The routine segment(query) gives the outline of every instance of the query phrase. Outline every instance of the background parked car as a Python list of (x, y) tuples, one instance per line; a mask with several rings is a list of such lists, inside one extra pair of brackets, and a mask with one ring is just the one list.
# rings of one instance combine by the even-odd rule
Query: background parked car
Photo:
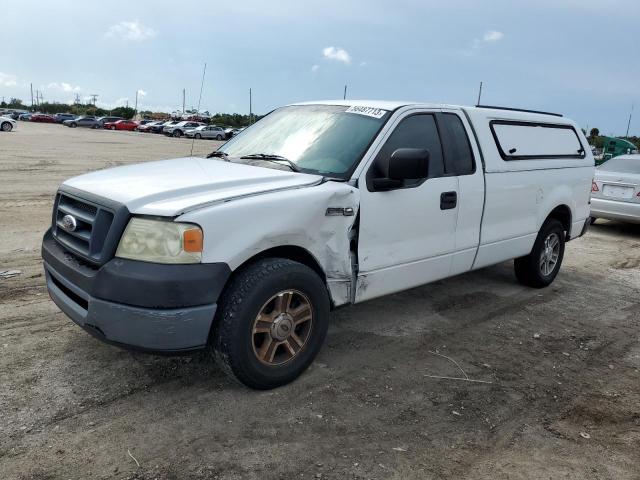
[(109, 123), (124, 119), (122, 117), (114, 116), (104, 116), (102, 117), (98, 117), (97, 120), (100, 124), (102, 128), (103, 127), (105, 123)]
[(186, 131), (185, 136), (192, 138), (200, 139), (202, 138), (207, 139), (211, 139), (222, 140), (226, 138), (224, 129), (220, 127), (216, 126), (208, 126), (204, 125)]
[(11, 131), (16, 127), (17, 121), (7, 116), (0, 116), (0, 131), (6, 132), (10, 132)]
[(55, 119), (52, 115), (35, 113), (37, 114), (32, 114), (29, 121), (33, 122), (48, 123), (55, 123)]
[(54, 115), (54, 120), (55, 118), (56, 123), (62, 123), (66, 120), (71, 120), (76, 118), (77, 116), (73, 114), (69, 113), (59, 113)]
[(155, 125), (151, 128), (151, 132), (154, 133), (162, 133), (164, 128), (170, 126), (176, 125), (180, 121), (168, 121), (164, 122), (160, 122), (159, 124)]
[(170, 125), (163, 128), (163, 133), (170, 136), (179, 137), (183, 136), (188, 129), (194, 129), (204, 124), (198, 122), (182, 121), (174, 125)]
[(29, 121), (32, 114), (33, 113), (24, 113), (19, 115), (18, 120), (23, 121)]
[(73, 128), (79, 127), (90, 128), (96, 129), (101, 128), (101, 124), (95, 117), (91, 116), (83, 116), (73, 119), (64, 121), (63, 125)]
[(597, 167), (595, 171), (595, 177), (592, 185), (591, 204), (591, 214), (592, 222), (599, 218), (623, 221), (633, 223), (640, 223), (640, 154), (618, 156)]
[(148, 133), (152, 132), (153, 127), (156, 126), (163, 124), (165, 122), (159, 121), (150, 121), (146, 123), (140, 123), (137, 128), (138, 131)]
[(108, 122), (104, 123), (103, 128), (113, 130), (122, 130), (133, 131), (138, 127), (138, 123), (130, 120), (118, 120), (114, 122)]

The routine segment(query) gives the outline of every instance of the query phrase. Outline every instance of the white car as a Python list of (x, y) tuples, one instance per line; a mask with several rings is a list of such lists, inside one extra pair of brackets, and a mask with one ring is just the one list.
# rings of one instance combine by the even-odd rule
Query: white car
[(640, 154), (616, 156), (596, 168), (595, 176), (592, 187), (591, 202), (591, 216), (594, 220), (598, 218), (623, 221), (633, 223), (640, 223)]
[(206, 126), (208, 125), (203, 125), (192, 129), (186, 130), (185, 135), (190, 138), (202, 139), (213, 139), (221, 141), (226, 138), (225, 130), (222, 128), (214, 125)]
[(17, 125), (17, 121), (9, 117), (5, 116), (0, 116), (0, 131), (5, 132), (11, 132)]
[(273, 111), (205, 159), (193, 157), (138, 164), (93, 172), (63, 182), (54, 203), (52, 228), (45, 234), (42, 251), (48, 289), (53, 301), (76, 323), (105, 342), (151, 351), (180, 352), (211, 348), (223, 370), (251, 388), (268, 389), (291, 382), (309, 366), (324, 342), (331, 310), (513, 259), (517, 278), (522, 284), (537, 288), (550, 285), (560, 270), (566, 242), (582, 235), (589, 225), (589, 199), (595, 164), (586, 139), (575, 122), (558, 115), (510, 109), (393, 102), (341, 100), (290, 105)]
[(188, 130), (194, 129), (205, 124), (198, 122), (186, 121), (182, 121), (177, 123), (163, 127), (162, 132), (166, 135), (170, 136), (179, 137), (183, 136)]

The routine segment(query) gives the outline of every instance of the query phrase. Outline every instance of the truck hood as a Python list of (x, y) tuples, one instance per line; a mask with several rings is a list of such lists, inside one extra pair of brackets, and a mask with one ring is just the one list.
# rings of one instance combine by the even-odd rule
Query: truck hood
[(69, 187), (124, 204), (131, 213), (164, 216), (176, 216), (209, 204), (281, 190), (306, 187), (319, 184), (322, 180), (322, 176), (291, 172), (250, 165), (227, 162), (219, 159), (206, 159), (194, 157), (150, 162), (107, 169), (86, 174), (69, 179), (63, 183), (63, 187)]

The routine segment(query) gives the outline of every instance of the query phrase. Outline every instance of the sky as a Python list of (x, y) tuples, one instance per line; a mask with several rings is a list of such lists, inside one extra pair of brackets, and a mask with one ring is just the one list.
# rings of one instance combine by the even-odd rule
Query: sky
[(249, 87), (253, 93), (253, 112), (263, 114), (276, 107), (293, 102), (341, 98), (347, 84), (347, 98), (418, 101), (467, 105), (476, 104), (479, 82), (483, 82), (482, 104), (525, 108), (563, 113), (585, 128), (598, 127), (603, 134), (625, 135), (632, 104), (636, 104), (629, 135), (640, 135), (640, 0), (411, 0), (379, 1), (354, 0), (212, 1), (180, 0), (129, 1), (0, 0), (0, 97), (16, 97), (30, 103), (30, 85), (43, 92), (44, 101), (71, 102), (77, 93), (83, 100), (98, 93), (97, 105), (108, 108), (134, 102), (138, 91), (139, 109), (171, 111), (182, 108), (182, 88), (186, 90), (186, 108), (197, 108), (204, 64), (207, 64), (200, 111), (249, 113)]

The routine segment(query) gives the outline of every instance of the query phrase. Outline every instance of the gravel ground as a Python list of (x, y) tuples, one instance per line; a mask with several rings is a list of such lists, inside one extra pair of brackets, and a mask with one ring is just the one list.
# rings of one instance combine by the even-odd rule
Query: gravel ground
[[(303, 478), (368, 479), (640, 479), (640, 227), (599, 220), (585, 237), (568, 244), (563, 268), (554, 285), (542, 291), (517, 285), (509, 262), (334, 312), (326, 346), (308, 372), (292, 385), (268, 392), (254, 392), (228, 382), (205, 355), (171, 358), (135, 354), (98, 342), (68, 320), (47, 297), (39, 251), (41, 237), (50, 222), (52, 200), (59, 182), (73, 175), (109, 166), (188, 155), (192, 142), (153, 135), (65, 128), (57, 125), (20, 123), (17, 131), (0, 136), (0, 270), (19, 269), (20, 275), (0, 281), (0, 479), (279, 479)], [(194, 154), (205, 155), (217, 143), (196, 140)], [(439, 379), (432, 376), (464, 377), (454, 360), (472, 381)]]

